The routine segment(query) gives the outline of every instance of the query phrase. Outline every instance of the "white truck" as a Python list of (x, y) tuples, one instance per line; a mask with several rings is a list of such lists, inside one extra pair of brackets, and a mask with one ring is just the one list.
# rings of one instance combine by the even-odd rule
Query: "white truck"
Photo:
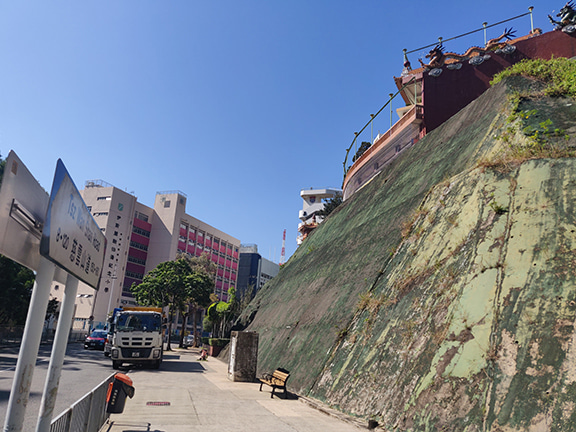
[(109, 355), (112, 361), (113, 369), (119, 369), (123, 363), (146, 365), (155, 369), (159, 369), (163, 356), (163, 324), (161, 308), (141, 307), (125, 307), (115, 309), (110, 320), (108, 339), (109, 347)]

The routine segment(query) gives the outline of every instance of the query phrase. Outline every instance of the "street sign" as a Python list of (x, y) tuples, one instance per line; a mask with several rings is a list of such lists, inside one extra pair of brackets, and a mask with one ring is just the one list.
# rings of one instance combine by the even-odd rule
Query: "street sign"
[(60, 158), (57, 164), (40, 245), (40, 254), (90, 286), (97, 290), (104, 259), (106, 240), (85, 204)]
[(47, 193), (34, 178), (14, 152), (10, 151), (5, 166), (5, 170), (0, 191), (0, 253), (33, 270), (37, 269), (40, 256), (39, 247), (42, 228), (49, 197)]
[[(0, 193), (0, 253), (34, 271), (38, 270), (40, 258), (39, 248), (43, 225), (49, 201), (48, 193), (42, 187), (19, 158), (14, 151), (10, 151), (6, 160)], [(58, 270), (55, 275), (55, 280), (62, 283), (66, 281), (66, 272)]]

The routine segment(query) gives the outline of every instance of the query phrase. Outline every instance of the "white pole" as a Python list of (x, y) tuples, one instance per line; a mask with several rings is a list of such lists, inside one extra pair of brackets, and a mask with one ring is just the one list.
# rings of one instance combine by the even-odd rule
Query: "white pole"
[[(110, 290), (108, 306), (108, 308), (106, 312), (108, 314), (111, 310), (112, 298), (114, 294), (114, 291), (115, 281), (117, 277), (117, 264), (115, 264), (113, 273), (111, 278), (112, 280), (112, 284)], [(95, 300), (94, 303), (95, 305)]]
[(60, 378), (69, 335), (75, 308), (75, 302), (79, 281), (72, 275), (68, 274), (65, 288), (65, 292), (63, 300), (56, 332), (46, 381), (41, 403), (41, 407), (37, 425), (36, 432), (49, 432), (57, 395)]
[(392, 122), (393, 120), (392, 100), (394, 96), (394, 94), (393, 93), (389, 93), (390, 101), (389, 99), (390, 109), (390, 133), (391, 135), (391, 131), (393, 124)]
[(45, 316), (49, 299), (50, 290), (55, 270), (55, 265), (44, 257), (40, 257), (40, 262), (33, 289), (23, 336), (9, 399), (7, 412), (3, 432), (21, 432), (22, 430), (25, 412), (28, 401), (33, 374), (36, 364)]

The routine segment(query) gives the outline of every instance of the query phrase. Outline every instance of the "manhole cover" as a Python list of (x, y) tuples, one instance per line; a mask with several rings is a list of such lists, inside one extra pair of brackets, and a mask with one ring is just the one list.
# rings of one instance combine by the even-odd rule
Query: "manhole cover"
[(157, 402), (151, 401), (153, 402), (148, 401), (146, 405), (149, 406), (169, 406), (170, 404), (170, 402)]

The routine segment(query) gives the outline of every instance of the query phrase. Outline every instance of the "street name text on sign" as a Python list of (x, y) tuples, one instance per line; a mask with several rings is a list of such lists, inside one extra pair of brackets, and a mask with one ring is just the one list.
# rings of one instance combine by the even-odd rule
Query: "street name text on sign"
[(89, 211), (60, 158), (57, 164), (40, 245), (40, 254), (50, 260), (93, 288), (97, 289), (103, 264), (106, 244), (105, 238)]

